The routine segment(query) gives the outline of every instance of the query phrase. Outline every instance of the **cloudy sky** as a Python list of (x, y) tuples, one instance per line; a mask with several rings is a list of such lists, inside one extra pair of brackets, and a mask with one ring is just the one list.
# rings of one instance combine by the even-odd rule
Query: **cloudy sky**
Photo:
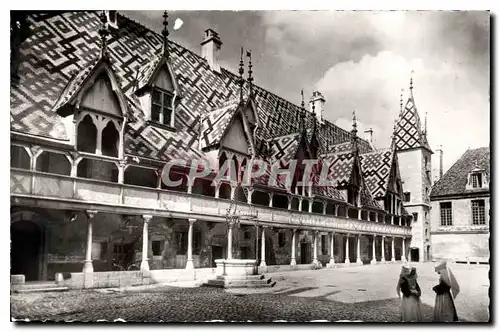
[[(490, 114), (489, 95), (490, 73), (490, 33), (489, 12), (415, 11), (303, 11), (299, 12), (287, 11), (174, 11), (169, 13), (171, 29), (176, 18), (180, 18), (184, 23), (180, 29), (171, 32), (170, 38), (198, 53), (204, 30), (210, 27), (218, 32), (223, 43), (221, 53), (222, 66), (236, 72), (240, 48), (251, 49), (253, 55), (255, 83), (295, 103), (300, 104), (300, 90), (304, 89), (306, 96), (311, 96), (313, 88), (319, 90), (326, 97), (325, 118), (344, 128), (350, 128), (353, 109), (356, 109), (361, 129), (373, 127), (375, 146), (387, 148), (395, 119), (399, 111), (399, 96), (403, 87), (406, 100), (412, 69), (414, 82), (414, 94), (422, 122), (427, 112), (429, 140), (434, 151), (439, 145), (443, 146), (445, 171), (469, 148), (488, 146), (490, 141)], [(162, 11), (126, 11), (122, 13), (157, 31), (161, 31)], [(436, 153), (433, 159), (433, 167), (437, 166)]]

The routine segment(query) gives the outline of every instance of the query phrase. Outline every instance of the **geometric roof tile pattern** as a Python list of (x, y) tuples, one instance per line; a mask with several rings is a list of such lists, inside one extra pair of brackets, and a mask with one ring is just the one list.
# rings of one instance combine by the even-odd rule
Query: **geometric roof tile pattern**
[(431, 150), (427, 141), (426, 135), (422, 130), (420, 119), (414, 99), (412, 91), (410, 89), (410, 95), (404, 109), (400, 114), (396, 127), (395, 141), (397, 150), (403, 150), (421, 147)]
[(468, 149), (433, 186), (430, 194), (431, 198), (450, 195), (460, 195), (473, 192), (489, 192), (489, 188), (470, 189), (466, 189), (468, 174), (472, 171), (477, 168), (484, 170), (488, 181), (490, 181), (490, 147), (481, 147), (483, 148), (472, 149)]
[(345, 187), (349, 185), (354, 167), (355, 158), (355, 154), (351, 152), (342, 152), (344, 153), (322, 155), (322, 163), (323, 167), (328, 167), (327, 175), (333, 179), (334, 179), (335, 187), (340, 188)]
[(270, 150), (268, 157), (270, 164), (274, 165), (278, 160), (283, 168), (284, 167), (288, 166), (290, 161), (294, 159), (296, 155), (298, 149), (302, 140), (303, 133), (295, 133), (270, 139), (268, 142)]
[(201, 148), (209, 147), (218, 144), (222, 138), (236, 111), (239, 105), (239, 99), (234, 98), (223, 105), (221, 107), (213, 110), (204, 116), (201, 125)]
[[(120, 14), (117, 18), (118, 29), (111, 30), (107, 45), (112, 68), (133, 112), (132, 121), (127, 124), (125, 141), (126, 153), (164, 161), (173, 158), (189, 159), (203, 154), (198, 147), (200, 132), (200, 119), (212, 110), (221, 108), (223, 104), (238, 93), (237, 76), (223, 68), (220, 74), (213, 72), (202, 57), (172, 41), (168, 43), (172, 71), (183, 97), (175, 111), (175, 133), (151, 124), (140, 115), (142, 108), (133, 93), (136, 88), (144, 84), (155, 68), (162, 52), (162, 36)], [(52, 110), (62, 94), (68, 87), (73, 91), (84, 81), (77, 78), (86, 76), (100, 52), (100, 38), (98, 33), (101, 23), (98, 12), (91, 11), (30, 13), (26, 20), (31, 34), (19, 45), (19, 82), (11, 87), (11, 130), (66, 141), (68, 137), (61, 117)], [(300, 107), (254, 84), (253, 91), (258, 119), (262, 129), (259, 133), (258, 141), (286, 135), (299, 131)], [(320, 153), (326, 153), (328, 146), (350, 141), (350, 133), (326, 121), (317, 127), (317, 136)], [(372, 150), (368, 142), (358, 139), (361, 154)], [(313, 120), (309, 116), (305, 120), (306, 128), (312, 128)], [(205, 130), (210, 130), (211, 123), (205, 123)], [(62, 98), (69, 101), (70, 93)], [(211, 138), (204, 137), (209, 141), (201, 144), (210, 144)]]
[(385, 196), (388, 186), (393, 163), (394, 153), (394, 149), (384, 149), (381, 150), (360, 155), (361, 171), (365, 182), (373, 197), (377, 198)]

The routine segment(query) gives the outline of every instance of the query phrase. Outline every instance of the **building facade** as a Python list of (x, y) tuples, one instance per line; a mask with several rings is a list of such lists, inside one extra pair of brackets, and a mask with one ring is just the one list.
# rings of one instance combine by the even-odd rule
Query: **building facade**
[(460, 262), (488, 263), (490, 255), (490, 234), (489, 230), (490, 216), (490, 151), (489, 147), (474, 149), (468, 149), (455, 163), (433, 186), (431, 194), (431, 239), (434, 259), (445, 259)]
[[(326, 99), (316, 90), (306, 107), (303, 97), (301, 105), (296, 105), (254, 84), (251, 61), (246, 76), (243, 51), (238, 76), (219, 66), (222, 42), (215, 30), (206, 30), (199, 55), (170, 40), (166, 12), (163, 32), (158, 34), (113, 11), (105, 12), (12, 13), (11, 34), (11, 275), (29, 280), (55, 280), (76, 287), (104, 287), (120, 282), (140, 283), (159, 282), (180, 274), (212, 273), (216, 258), (256, 259), (264, 272), (273, 265), (298, 266), (376, 263), (405, 260), (408, 247), (413, 241), (411, 218), (404, 207), (401, 159), (407, 165), (406, 152), (398, 151), (396, 133), (389, 148), (375, 150), (370, 143), (358, 137), (355, 118), (351, 133), (322, 118)], [(257, 160), (265, 162), (264, 173), (245, 182), (245, 168)], [(281, 176), (271, 182), (273, 169), (290, 169), (293, 160), (299, 161), (288, 184)], [(317, 160), (307, 183), (300, 181), (307, 172), (304, 160)], [(216, 176), (227, 163), (234, 178), (221, 179)], [(192, 178), (202, 164), (204, 176)], [(328, 186), (318, 180), (321, 174), (327, 175)], [(424, 200), (415, 196), (417, 207)], [(422, 157), (428, 150), (419, 147)]]

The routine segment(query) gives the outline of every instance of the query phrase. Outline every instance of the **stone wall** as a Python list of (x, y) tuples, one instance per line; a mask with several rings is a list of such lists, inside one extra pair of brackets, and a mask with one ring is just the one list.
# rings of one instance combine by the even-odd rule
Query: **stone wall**
[(466, 234), (455, 234), (450, 233), (446, 234), (433, 234), (432, 237), (433, 259), (438, 260), (444, 259), (448, 260), (465, 262), (468, 260), (472, 262), (480, 261), (481, 262), (487, 262), (490, 256), (489, 247), (489, 234), (472, 234), (474, 233)]

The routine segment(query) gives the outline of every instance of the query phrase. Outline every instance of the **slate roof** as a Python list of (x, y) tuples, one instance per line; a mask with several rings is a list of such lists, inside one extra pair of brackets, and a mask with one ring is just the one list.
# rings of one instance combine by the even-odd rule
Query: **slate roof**
[(328, 167), (327, 175), (334, 179), (335, 187), (345, 187), (349, 184), (352, 175), (355, 158), (355, 154), (352, 152), (343, 152), (341, 153), (332, 153), (322, 156), (322, 161), (323, 167)]
[(433, 186), (431, 192), (431, 198), (436, 198), (441, 196), (456, 195), (461, 195), (473, 192), (489, 192), (488, 188), (475, 189), (471, 190), (466, 190), (466, 186), (469, 172), (470, 172), (477, 167), (484, 170), (489, 182), (490, 176), (490, 147), (481, 147), (483, 148), (472, 149), (468, 149)]

